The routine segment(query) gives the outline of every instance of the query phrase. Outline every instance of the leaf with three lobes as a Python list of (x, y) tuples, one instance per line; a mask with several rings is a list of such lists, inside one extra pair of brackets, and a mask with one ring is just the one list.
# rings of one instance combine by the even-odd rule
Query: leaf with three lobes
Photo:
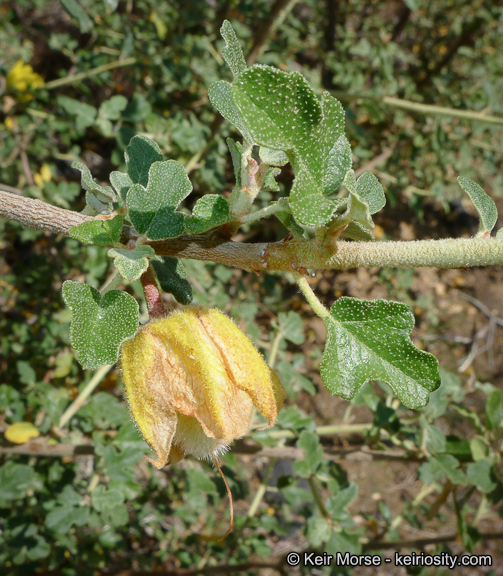
[(149, 258), (155, 255), (155, 251), (149, 245), (142, 245), (131, 250), (121, 249), (112, 249), (108, 251), (107, 256), (114, 258), (114, 266), (116, 267), (123, 278), (131, 282), (140, 278), (142, 274), (146, 271), (149, 265)]
[(479, 215), (479, 228), (477, 236), (484, 236), (490, 234), (496, 223), (498, 218), (498, 214), (496, 204), (488, 194), (476, 183), (472, 180), (466, 177), (458, 177), (458, 182), (460, 186), (469, 197), (476, 209)]
[(336, 205), (324, 195), (333, 191), (335, 185), (340, 179), (339, 167), (334, 159), (345, 162), (341, 149), (343, 143), (338, 139), (344, 135), (344, 113), (341, 104), (326, 91), (320, 101), (303, 76), (296, 72), (288, 73), (266, 66), (255, 66), (241, 73), (236, 79), (232, 87), (233, 100), (255, 143), (268, 148), (286, 152), (293, 166), (296, 176), (290, 196), (290, 202), (294, 216), (299, 223), (309, 226), (320, 227), (327, 223), (335, 213)]
[(192, 289), (190, 284), (187, 279), (187, 275), (185, 267), (181, 261), (176, 258), (170, 257), (156, 256), (150, 261), (153, 267), (161, 288), (164, 292), (171, 293), (180, 304), (189, 305), (192, 301)]
[(414, 409), (426, 405), (429, 393), (438, 388), (440, 381), (437, 359), (432, 355), (415, 347), (409, 337), (414, 324), (414, 316), (405, 304), (380, 299), (369, 301), (346, 297), (341, 297), (333, 305), (325, 322), (327, 329), (327, 342), (321, 366), (322, 381), (329, 392), (351, 400), (368, 380), (379, 380), (388, 384), (396, 395), (407, 408)]
[(159, 240), (179, 236), (183, 231), (184, 214), (175, 211), (180, 202), (189, 195), (192, 190), (192, 185), (182, 165), (173, 160), (154, 162), (150, 167), (148, 175), (148, 183), (146, 189), (142, 184), (138, 183), (131, 187), (127, 194), (127, 205), (130, 218), (137, 232), (144, 235), (153, 240)]
[(110, 220), (96, 220), (84, 222), (77, 226), (71, 227), (69, 233), (70, 237), (74, 238), (84, 243), (102, 246), (109, 246), (119, 242), (121, 235), (124, 220), (122, 216), (118, 215)]
[(78, 360), (85, 369), (94, 369), (105, 364), (114, 364), (117, 360), (120, 346), (124, 340), (133, 337), (137, 330), (139, 319), (139, 309), (136, 300), (125, 292), (117, 290), (111, 290), (102, 297), (98, 291), (90, 286), (82, 283), (71, 281), (65, 281), (62, 289), (63, 299), (72, 312), (72, 317), (70, 331), (70, 339)]
[(229, 205), (227, 201), (223, 196), (216, 194), (207, 194), (199, 199), (193, 208), (191, 216), (186, 218), (184, 222), (185, 230), (193, 234), (199, 234), (226, 223), (232, 219), (229, 213)]

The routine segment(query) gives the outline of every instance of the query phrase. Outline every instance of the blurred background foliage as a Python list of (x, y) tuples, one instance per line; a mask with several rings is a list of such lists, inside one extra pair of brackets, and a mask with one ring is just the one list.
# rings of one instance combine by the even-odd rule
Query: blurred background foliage
[[(185, 262), (197, 303), (221, 308), (235, 318), (277, 370), (289, 394), (276, 428), (242, 439), (221, 462), (235, 498), (236, 528), (224, 542), (217, 542), (228, 522), (228, 501), (223, 483), (210, 464), (190, 460), (159, 472), (142, 460), (147, 448), (129, 419), (116, 369), (99, 373), (100, 387), (63, 427), (59, 419), (94, 375), (79, 368), (68, 342), (70, 316), (59, 295), (65, 278), (102, 286), (112, 269), (105, 250), (0, 221), (0, 433), (20, 422), (31, 422), (41, 436), (35, 442), (60, 456), (39, 456), (25, 443), (0, 442), (0, 563), (8, 574), (127, 574), (154, 571), (164, 574), (202, 574), (221, 571), (248, 574), (286, 573), (284, 558), (289, 550), (347, 551), (392, 554), (394, 542), (406, 541), (408, 549), (501, 554), (503, 484), (501, 475), (503, 340), (499, 329), (501, 270), (443, 271), (364, 270), (318, 274), (317, 291), (330, 304), (336, 296), (389, 297), (411, 304), (418, 319), (414, 343), (437, 354), (445, 367), (442, 386), (425, 410), (410, 412), (391, 399), (386, 386), (371, 383), (351, 404), (330, 396), (322, 389), (317, 371), (324, 339), (324, 325), (310, 314), (288, 275), (253, 275), (219, 265)], [(212, 81), (231, 76), (219, 54), (221, 22), (230, 19), (247, 52), (259, 62), (302, 72), (316, 90), (332, 90), (345, 105), (356, 169), (366, 166), (384, 182), (390, 206), (377, 220), (380, 239), (470, 235), (478, 223), (455, 180), (459, 174), (475, 179), (496, 199), (501, 213), (503, 125), (401, 109), (382, 100), (387, 97), (496, 116), (503, 113), (503, 12), (500, 2), (448, 0), (323, 1), (211, 0), (156, 2), (149, 0), (4, 0), (0, 6), (0, 188), (78, 211), (85, 207), (79, 172), (70, 168), (73, 160), (83, 160), (100, 182), (122, 166), (124, 148), (135, 133), (157, 140), (167, 156), (183, 162), (195, 186), (186, 208), (206, 192), (230, 192), (234, 180), (225, 138), (233, 134), (208, 103), (207, 90)], [(243, 228), (239, 240), (262, 241), (282, 239), (286, 230), (271, 220)], [(293, 176), (286, 168), (279, 178), (282, 196)], [(331, 567), (318, 573), (351, 573), (349, 569)], [(139, 282), (127, 288), (142, 301)], [(258, 201), (267, 205), (273, 194), (263, 192)], [(406, 573), (424, 575), (433, 573), (415, 569)]]

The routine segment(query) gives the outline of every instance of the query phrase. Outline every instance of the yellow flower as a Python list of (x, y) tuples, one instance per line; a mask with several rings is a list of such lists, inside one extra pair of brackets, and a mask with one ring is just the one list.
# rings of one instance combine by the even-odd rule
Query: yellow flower
[(38, 171), (34, 176), (34, 180), (37, 185), (41, 188), (43, 188), (44, 184), (44, 182), (49, 182), (51, 179), (51, 170), (49, 166), (49, 165), (44, 163), (41, 168), (39, 173)]
[[(7, 72), (6, 81), (7, 89), (14, 90), (20, 92), (30, 92), (44, 85), (44, 80), (40, 75), (34, 72), (32, 66), (20, 60)], [(25, 94), (20, 100), (27, 101), (33, 97), (29, 94)]]
[(177, 462), (189, 454), (197, 458), (206, 458), (224, 452), (231, 441), (247, 433), (251, 420), (253, 405), (268, 419), (268, 427), (273, 426), (285, 396), (285, 392), (275, 372), (269, 368), (252, 343), (230, 318), (217, 310), (194, 306), (172, 314), (166, 318), (146, 325), (134, 337), (123, 344), (121, 352), (121, 365), (126, 394), (133, 418), (148, 444), (156, 453), (156, 459), (148, 459), (158, 468)]

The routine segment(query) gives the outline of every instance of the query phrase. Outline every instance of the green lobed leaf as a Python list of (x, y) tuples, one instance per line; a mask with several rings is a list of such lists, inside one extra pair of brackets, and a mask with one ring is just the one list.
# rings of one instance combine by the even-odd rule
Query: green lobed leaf
[(183, 231), (184, 214), (175, 211), (181, 201), (189, 195), (192, 190), (192, 185), (182, 164), (173, 160), (154, 162), (150, 167), (148, 175), (148, 183), (146, 189), (140, 182), (130, 188), (126, 200), (130, 218), (137, 232), (146, 235), (153, 240), (159, 240), (179, 236)]
[(296, 446), (304, 450), (304, 458), (301, 460), (297, 460), (293, 465), (294, 472), (301, 477), (307, 478), (314, 474), (323, 461), (323, 448), (319, 443), (319, 439), (316, 433), (308, 430), (303, 430), (300, 435), (298, 440)]
[(345, 168), (335, 164), (336, 159), (344, 158), (337, 143), (344, 131), (344, 113), (340, 103), (327, 92), (323, 94), (320, 101), (303, 76), (296, 72), (288, 73), (266, 66), (255, 66), (241, 73), (232, 86), (233, 99), (255, 142), (264, 147), (287, 152), (296, 176), (290, 196), (290, 203), (295, 218), (303, 225), (321, 227), (331, 219), (336, 207), (324, 194), (333, 191), (334, 185), (340, 178), (339, 171), (344, 172)]
[(110, 98), (102, 103), (99, 109), (99, 115), (100, 115), (109, 120), (117, 120), (121, 117), (121, 113), (127, 106), (128, 102), (126, 97), (122, 95), (115, 95)]
[(380, 299), (369, 301), (346, 297), (341, 297), (333, 305), (328, 316), (325, 320), (328, 338), (321, 366), (321, 374), (324, 385), (330, 393), (339, 395), (346, 399), (352, 399), (368, 380), (380, 380), (387, 383), (405, 406), (409, 408), (417, 408), (427, 403), (429, 393), (438, 388), (440, 381), (437, 359), (432, 355), (415, 347), (411, 341), (409, 336), (414, 324), (414, 316), (405, 304)]
[(220, 51), (223, 57), (232, 72), (233, 76), (237, 76), (247, 68), (246, 62), (242, 51), (240, 43), (231, 24), (228, 20), (225, 19), (220, 29), (220, 32), (225, 41), (225, 47)]
[(497, 485), (495, 476), (490, 462), (486, 460), (479, 460), (481, 461), (474, 462), (467, 465), (466, 473), (468, 482), (476, 486), (482, 493), (489, 493), (496, 489)]
[(503, 424), (503, 392), (498, 389), (493, 389), (488, 395), (485, 408), (486, 418), (486, 425), (489, 430), (494, 430)]
[(191, 217), (185, 218), (184, 225), (185, 230), (193, 234), (199, 234), (226, 223), (233, 220), (229, 213), (229, 205), (227, 201), (223, 196), (216, 194), (206, 194), (198, 200), (193, 208)]
[(146, 271), (149, 265), (149, 258), (155, 255), (154, 249), (147, 245), (142, 245), (130, 250), (117, 248), (109, 250), (107, 255), (112, 258), (114, 258), (114, 266), (116, 267), (123, 278), (131, 282), (140, 278), (142, 274)]
[(165, 293), (171, 293), (180, 304), (189, 305), (192, 301), (192, 289), (190, 284), (187, 279), (187, 274), (184, 266), (182, 262), (176, 258), (164, 256), (155, 256), (151, 261), (153, 267), (161, 288)]
[(80, 162), (72, 162), (72, 168), (79, 170), (81, 173), (81, 184), (84, 189), (88, 191), (96, 192), (105, 198), (111, 201), (115, 200), (116, 196), (112, 189), (108, 186), (103, 186), (99, 184), (96, 180), (94, 180), (88, 167), (84, 164)]
[(283, 335), (284, 338), (297, 345), (303, 344), (304, 340), (304, 329), (301, 316), (297, 313), (293, 311), (289, 311), (287, 315), (281, 311), (278, 316), (279, 323), (276, 327)]
[(375, 176), (369, 172), (365, 172), (357, 179), (357, 191), (360, 197), (366, 201), (369, 207), (370, 213), (371, 215), (381, 210), (384, 206), (386, 202), (383, 186)]
[(346, 174), (352, 167), (352, 153), (350, 144), (346, 137), (343, 135), (339, 137), (330, 151), (327, 158), (326, 170), (322, 177), (322, 187), (325, 194), (331, 193), (337, 189), (343, 181)]
[(3, 503), (22, 498), (26, 495), (27, 490), (33, 486), (35, 479), (35, 472), (33, 467), (23, 464), (18, 464), (12, 461), (7, 461), (0, 469), (0, 506), (5, 507)]
[(122, 216), (118, 215), (110, 220), (98, 220), (88, 221), (76, 226), (70, 228), (69, 233), (70, 237), (74, 238), (84, 243), (102, 246), (108, 246), (119, 242), (121, 235), (124, 219)]
[(420, 468), (420, 476), (423, 482), (428, 483), (432, 483), (437, 480), (442, 480), (447, 477), (454, 484), (464, 485), (468, 482), (465, 475), (459, 468), (459, 461), (453, 456), (449, 454), (438, 454), (427, 462), (423, 463)]
[(133, 183), (147, 186), (149, 178), (149, 172), (151, 165), (155, 162), (159, 162), (164, 159), (161, 150), (156, 142), (142, 135), (137, 135), (132, 138), (125, 151), (125, 157), (128, 175)]
[(70, 308), (72, 315), (70, 330), (70, 341), (75, 350), (77, 359), (85, 369), (94, 369), (105, 364), (114, 364), (117, 360), (120, 346), (124, 340), (133, 337), (137, 330), (139, 319), (139, 309), (136, 300), (131, 296), (123, 291), (115, 290), (108, 292), (102, 297), (98, 291), (90, 286), (82, 283), (71, 281), (65, 281), (62, 290), (63, 298), (66, 304)]
[(460, 186), (470, 198), (476, 209), (479, 215), (479, 228), (477, 236), (482, 236), (490, 234), (496, 223), (498, 218), (497, 208), (495, 203), (477, 183), (466, 177), (458, 177), (458, 182)]
[(88, 127), (93, 125), (96, 119), (97, 111), (95, 107), (67, 96), (59, 95), (57, 99), (58, 104), (69, 114), (75, 117), (75, 122), (77, 130), (84, 130)]
[(280, 169), (275, 167), (271, 167), (267, 169), (262, 185), (262, 190), (275, 191), (280, 191), (280, 187), (275, 178), (281, 173)]
[(79, 3), (75, 0), (61, 0), (61, 3), (67, 12), (73, 17), (77, 19), (80, 31), (83, 33), (89, 32), (93, 27), (93, 22), (89, 16), (86, 10), (81, 7)]

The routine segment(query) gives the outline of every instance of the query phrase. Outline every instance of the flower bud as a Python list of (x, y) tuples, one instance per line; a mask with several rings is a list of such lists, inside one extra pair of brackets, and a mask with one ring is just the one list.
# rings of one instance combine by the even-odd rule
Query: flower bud
[(217, 310), (193, 306), (146, 325), (134, 337), (123, 344), (121, 352), (121, 365), (126, 394), (133, 418), (148, 444), (156, 453), (156, 460), (148, 459), (158, 468), (177, 462), (189, 454), (197, 458), (205, 458), (225, 451), (231, 441), (247, 433), (251, 420), (253, 405), (268, 419), (268, 427), (273, 426), (285, 396), (285, 392), (275, 372), (269, 368), (248, 337), (225, 315)]

